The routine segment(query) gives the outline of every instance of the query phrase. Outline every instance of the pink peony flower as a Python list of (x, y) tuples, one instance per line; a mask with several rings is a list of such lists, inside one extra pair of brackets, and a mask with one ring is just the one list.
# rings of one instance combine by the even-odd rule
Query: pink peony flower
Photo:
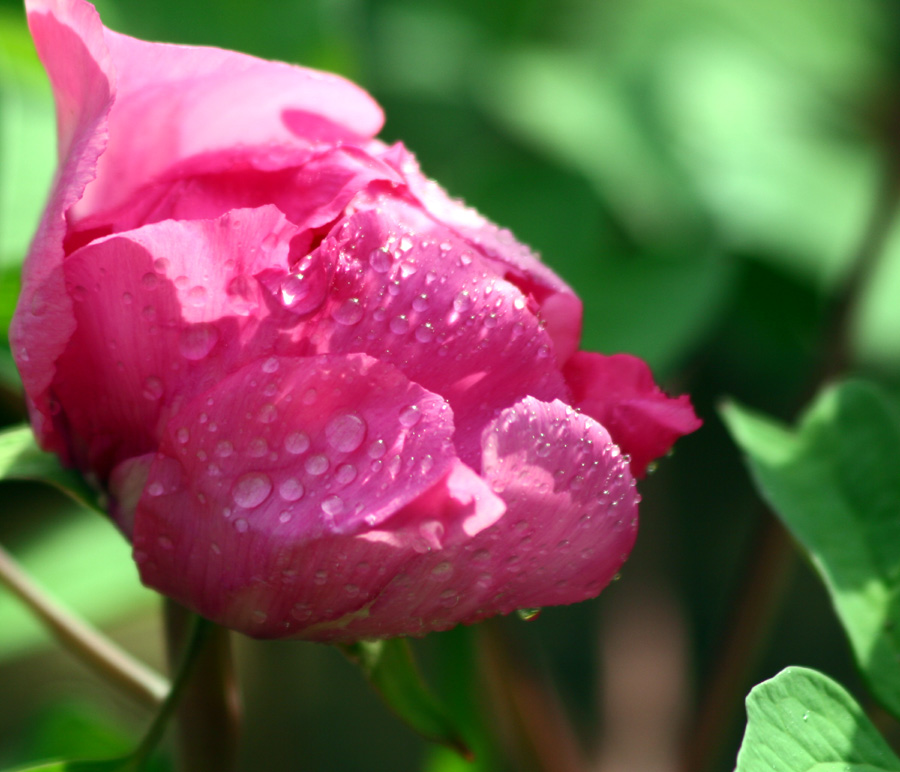
[(23, 291), (10, 334), (39, 441), (108, 491), (112, 515), (131, 541), (142, 581), (213, 620), (252, 635), (330, 640), (417, 634), (520, 609), (592, 598), (610, 581), (632, 548), (637, 521), (636, 477), (679, 436), (700, 426), (686, 397), (671, 400), (654, 385), (645, 364), (630, 357), (577, 352), (582, 306), (570, 288), (525, 247), (425, 179), (406, 148), (377, 141), (383, 113), (364, 91), (336, 76), (220, 50), (147, 43), (104, 29), (93, 6), (82, 0), (27, 0), (29, 25), (53, 86), (58, 112), (60, 169), (24, 269)]

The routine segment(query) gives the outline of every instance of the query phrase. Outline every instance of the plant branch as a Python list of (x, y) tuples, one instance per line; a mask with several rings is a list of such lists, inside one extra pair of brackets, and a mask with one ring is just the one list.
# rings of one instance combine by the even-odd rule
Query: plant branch
[(95, 628), (65, 608), (34, 581), (9, 553), (0, 546), (0, 581), (31, 610), (34, 616), (42, 622), (61, 644), (97, 672), (107, 681), (114, 685), (137, 701), (151, 708), (156, 708), (163, 700), (169, 690), (169, 685), (163, 677), (119, 647)]

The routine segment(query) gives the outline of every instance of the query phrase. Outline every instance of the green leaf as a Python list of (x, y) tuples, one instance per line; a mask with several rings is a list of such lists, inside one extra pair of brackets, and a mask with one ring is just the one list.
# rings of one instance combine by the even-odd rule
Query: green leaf
[(851, 696), (842, 686), (819, 672), (804, 668), (790, 667), (754, 688), (746, 699), (748, 724), (737, 760), (736, 772), (891, 772), (900, 770), (900, 762)]
[(362, 641), (340, 647), (346, 656), (360, 667), (366, 677), (388, 706), (411, 728), (426, 739), (450, 747), (466, 759), (472, 759), (472, 753), (454, 721), (428, 690), (413, 659), (409, 644), (404, 638), (368, 642)]
[(900, 417), (888, 397), (873, 385), (862, 382), (848, 382), (824, 391), (793, 430), (732, 403), (721, 411), (733, 438), (748, 456), (747, 461), (758, 488), (811, 559), (826, 586), (849, 640), (858, 664), (876, 698), (896, 716), (900, 717)]
[(30, 427), (23, 425), (0, 432), (0, 480), (31, 480), (49, 484), (82, 505), (103, 512), (98, 500), (98, 495), (76, 471), (63, 468), (55, 455), (41, 451), (37, 445)]

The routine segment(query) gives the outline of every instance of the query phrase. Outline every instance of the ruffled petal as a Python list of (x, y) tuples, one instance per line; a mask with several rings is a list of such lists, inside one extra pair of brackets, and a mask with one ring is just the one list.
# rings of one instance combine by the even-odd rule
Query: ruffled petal
[[(133, 542), (143, 581), (212, 619), (253, 634), (280, 633), (299, 622), (291, 611), (306, 595), (319, 593), (317, 613), (323, 616), (340, 615), (360, 602), (327, 577), (343, 543), (376, 527), (440, 480), (454, 462), (452, 411), (440, 397), (407, 380), (398, 369), (363, 355), (300, 358), (271, 357), (243, 368), (191, 402), (171, 418), (149, 473), (134, 465), (134, 473), (147, 479), (134, 519)], [(133, 488), (121, 474), (113, 474), (118, 491)], [(282, 588), (284, 583), (298, 586), (297, 598)], [(384, 570), (374, 563), (373, 576)]]
[(105, 30), (105, 36), (118, 76), (116, 103), (110, 115), (110, 143), (100, 162), (97, 179), (90, 185), (75, 212), (78, 218), (119, 205), (139, 187), (187, 159), (200, 157), (206, 166), (222, 170), (250, 155), (267, 168), (279, 168), (295, 150), (343, 142), (362, 142), (378, 133), (383, 123), (383, 113), (375, 101), (362, 89), (338, 76), (219, 49), (150, 43)]
[[(609, 583), (631, 550), (636, 534), (638, 497), (626, 461), (601, 425), (560, 402), (546, 403), (528, 398), (503, 413), (484, 434), (485, 467), (480, 479), (464, 468), (406, 507), (376, 531), (355, 537), (368, 545), (368, 552), (353, 544), (354, 560), (385, 568), (385, 580), (374, 595), (369, 591), (353, 611), (297, 631), (298, 637), (322, 640), (419, 635), (519, 609), (578, 602), (595, 596)], [(482, 525), (497, 520), (466, 535), (466, 523)]]
[(10, 331), (10, 341), (28, 396), (33, 426), (41, 444), (46, 448), (65, 454), (62, 441), (53, 428), (47, 389), (55, 373), (55, 362), (75, 328), (71, 300), (66, 293), (61, 269), (66, 215), (95, 175), (98, 159), (107, 145), (107, 116), (113, 102), (115, 76), (103, 35), (103, 28), (94, 7), (85, 2), (63, 2), (59, 0), (28, 0), (26, 4), (29, 24), (37, 50), (50, 78), (57, 109), (59, 167), (52, 191), (23, 270), (22, 290)]
[(273, 265), (285, 266), (295, 229), (274, 206), (253, 210), (240, 210), (213, 221), (174, 222), (167, 221), (91, 243), (66, 259), (63, 266), (68, 295), (73, 298), (77, 327), (59, 361), (60, 376), (52, 382), (52, 412), (65, 419), (64, 436), (69, 438), (72, 460), (104, 480), (110, 469), (123, 459), (153, 450), (168, 416), (183, 401), (208, 388), (256, 354), (258, 329), (267, 316), (265, 300), (254, 275)]
[(441, 187), (423, 175), (415, 158), (400, 142), (382, 151), (380, 157), (400, 171), (410, 191), (432, 217), (453, 231), (494, 264), (494, 269), (536, 302), (548, 333), (553, 341), (557, 361), (562, 366), (577, 349), (581, 333), (582, 303), (575, 293), (564, 281), (545, 265), (531, 249), (517, 240), (509, 230), (498, 227), (458, 200), (451, 199)]
[[(332, 267), (331, 288), (318, 311), (290, 331), (293, 346), (313, 346), (318, 353), (360, 351), (396, 365), (411, 379), (444, 396), (453, 407), (456, 423), (455, 442), (461, 459), (471, 466), (478, 466), (482, 431), (497, 413), (528, 394), (547, 400), (567, 396), (567, 390), (553, 356), (553, 343), (518, 288), (494, 274), (479, 255), (451, 231), (436, 224), (416, 207), (389, 196), (358, 197), (350, 205), (351, 214), (325, 239), (310, 258)], [(272, 277), (272, 289), (282, 286)]]
[(631, 471), (638, 477), (643, 477), (649, 463), (667, 453), (677, 439), (698, 429), (703, 423), (695, 414), (688, 396), (669, 397), (655, 383), (651, 372), (646, 363), (634, 356), (623, 354), (609, 356), (588, 352), (578, 352), (569, 361), (564, 369), (564, 374), (573, 394), (573, 405), (602, 423), (616, 442), (631, 458)]

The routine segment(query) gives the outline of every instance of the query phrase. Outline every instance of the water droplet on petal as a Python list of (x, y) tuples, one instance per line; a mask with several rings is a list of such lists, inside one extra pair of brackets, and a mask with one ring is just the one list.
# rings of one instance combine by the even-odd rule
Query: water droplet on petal
[(191, 288), (188, 293), (188, 300), (189, 304), (195, 307), (200, 307), (205, 304), (207, 296), (207, 290), (202, 286), (197, 285)]
[(305, 492), (304, 487), (300, 481), (295, 478), (288, 478), (279, 485), (278, 492), (283, 499), (289, 502), (293, 502), (302, 498)]
[(298, 455), (305, 452), (310, 446), (310, 440), (307, 434), (300, 432), (295, 432), (290, 434), (285, 438), (284, 445), (286, 450), (291, 454)]
[(233, 524), (236, 531), (240, 533), (245, 533), (249, 529), (249, 525), (247, 520), (243, 519), (236, 519)]
[(236, 504), (245, 508), (255, 508), (268, 498), (272, 490), (272, 483), (268, 476), (262, 473), (252, 472), (243, 475), (236, 481), (232, 490), (232, 496)]
[(310, 475), (317, 476), (324, 474), (329, 467), (330, 463), (328, 457), (322, 454), (316, 454), (306, 459), (304, 466), (305, 469)]
[(399, 315), (392, 319), (389, 325), (390, 329), (393, 333), (398, 335), (406, 333), (409, 328), (409, 323), (408, 318), (404, 315)]
[(332, 315), (335, 320), (340, 324), (347, 326), (351, 326), (356, 324), (362, 319), (364, 312), (362, 307), (358, 298), (351, 298), (346, 300), (333, 310)]
[(338, 451), (347, 453), (357, 450), (364, 440), (367, 428), (366, 422), (358, 414), (344, 414), (334, 418), (326, 425), (325, 432), (328, 443)]
[(161, 381), (158, 377), (150, 376), (144, 381), (143, 394), (146, 399), (153, 401), (158, 401), (162, 397), (164, 389)]
[(415, 332), (415, 336), (418, 341), (422, 343), (428, 343), (434, 338), (434, 328), (429, 322), (418, 327)]
[(468, 291), (464, 290), (457, 295), (453, 302), (453, 306), (454, 310), (460, 313), (464, 313), (472, 308), (474, 302)]
[(357, 476), (357, 468), (352, 464), (343, 464), (337, 468), (334, 479), (338, 483), (342, 485), (350, 484)]
[(193, 361), (201, 360), (209, 354), (218, 340), (219, 334), (215, 325), (203, 323), (190, 325), (183, 329), (179, 337), (179, 350), (186, 359)]
[(373, 459), (379, 459), (383, 457), (387, 450), (384, 440), (379, 439), (371, 444), (368, 450), (369, 457)]
[(323, 512), (330, 516), (334, 516), (344, 511), (344, 503), (342, 499), (334, 494), (323, 499), (321, 506)]
[(421, 420), (422, 416), (418, 405), (411, 405), (402, 409), (399, 415), (399, 420), (402, 426), (409, 428), (417, 424)]
[(369, 253), (369, 262), (374, 271), (381, 273), (385, 273), (390, 270), (392, 263), (393, 256), (389, 251), (383, 248), (378, 248)]

